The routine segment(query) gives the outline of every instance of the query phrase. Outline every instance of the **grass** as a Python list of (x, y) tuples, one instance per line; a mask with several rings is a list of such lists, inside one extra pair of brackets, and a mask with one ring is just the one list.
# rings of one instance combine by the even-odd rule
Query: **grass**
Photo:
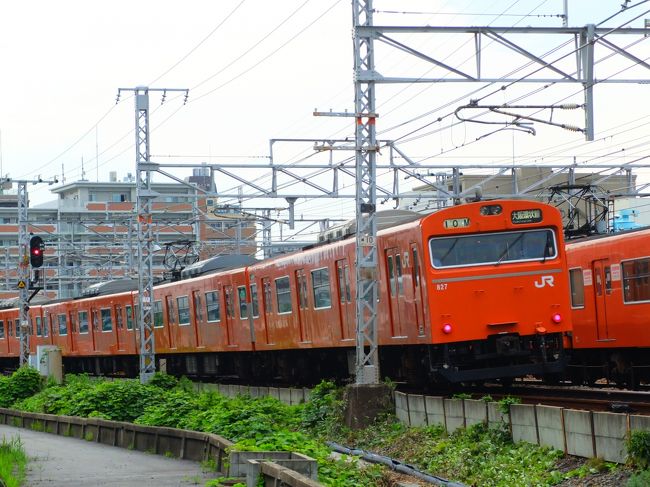
[(4, 436), (0, 447), (0, 479), (5, 487), (19, 487), (24, 484), (27, 460), (27, 456), (23, 448), (22, 442), (19, 437), (15, 437), (8, 440)]

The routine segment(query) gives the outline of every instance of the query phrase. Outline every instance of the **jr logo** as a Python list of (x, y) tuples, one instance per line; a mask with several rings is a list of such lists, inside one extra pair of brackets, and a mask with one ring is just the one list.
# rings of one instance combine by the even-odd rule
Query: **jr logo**
[(539, 281), (535, 281), (534, 284), (536, 288), (542, 288), (546, 286), (547, 285), (551, 287), (555, 286), (554, 285), (554, 277), (552, 276), (541, 276), (540, 280)]

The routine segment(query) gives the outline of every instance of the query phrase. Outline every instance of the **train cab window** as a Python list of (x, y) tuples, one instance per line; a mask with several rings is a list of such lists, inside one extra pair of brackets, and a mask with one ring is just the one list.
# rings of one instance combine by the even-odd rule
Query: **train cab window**
[(5, 332), (4, 321), (0, 321), (0, 339), (4, 339), (5, 337)]
[(133, 330), (134, 326), (134, 324), (133, 311), (132, 306), (128, 305), (125, 307), (126, 317), (126, 326), (127, 330)]
[(290, 281), (289, 277), (283, 277), (275, 280), (276, 293), (278, 310), (278, 314), (284, 314), (292, 312), (291, 294), (290, 285)]
[(218, 322), (221, 320), (220, 315), (220, 308), (219, 293), (216, 291), (205, 292), (206, 304), (207, 322)]
[(80, 311), (78, 314), (79, 329), (79, 333), (82, 334), (87, 334), (89, 330), (88, 312), (86, 311)]
[(251, 284), (250, 287), (251, 298), (252, 308), (253, 317), (255, 318), (259, 317), (259, 307), (258, 303), (257, 286), (256, 284)]
[(159, 300), (154, 302), (153, 313), (154, 328), (162, 328), (164, 325), (163, 304), (161, 300)]
[(112, 318), (110, 309), (101, 309), (101, 322), (102, 332), (108, 332), (112, 331), (113, 327)]
[(554, 259), (557, 255), (557, 247), (554, 232), (550, 229), (538, 229), (512, 232), (486, 233), (461, 235), (449, 237), (434, 237), (429, 240), (431, 263), (434, 268), (458, 267), (476, 265), (498, 265), (508, 262), (544, 261)]
[(622, 262), (623, 286), (623, 292), (624, 302), (628, 303), (650, 301), (650, 258), (644, 258)]
[(248, 308), (246, 300), (246, 290), (245, 286), (240, 286), (237, 288), (238, 292), (238, 299), (240, 319), (248, 319)]
[(584, 308), (584, 286), (583, 273), (581, 268), (577, 268), (575, 269), (570, 269), (569, 272), (570, 281), (571, 299), (571, 304), (572, 308)]
[(59, 336), (66, 336), (68, 332), (67, 327), (67, 318), (65, 314), (61, 314), (57, 316), (58, 326), (58, 332)]
[(311, 271), (314, 305), (315, 309), (331, 308), (331, 294), (329, 276), (329, 270), (326, 268)]
[(190, 315), (189, 296), (181, 296), (177, 298), (177, 303), (178, 325), (190, 325)]

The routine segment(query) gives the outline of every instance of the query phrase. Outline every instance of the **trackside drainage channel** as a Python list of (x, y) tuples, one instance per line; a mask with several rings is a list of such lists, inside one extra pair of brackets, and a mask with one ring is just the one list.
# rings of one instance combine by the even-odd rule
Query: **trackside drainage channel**
[(458, 482), (451, 481), (422, 472), (409, 465), (388, 457), (359, 449), (351, 449), (334, 442), (326, 442), (327, 446), (335, 452), (358, 457), (370, 463), (380, 464), (385, 466), (396, 472), (414, 477), (432, 484), (447, 487), (467, 487), (466, 485)]

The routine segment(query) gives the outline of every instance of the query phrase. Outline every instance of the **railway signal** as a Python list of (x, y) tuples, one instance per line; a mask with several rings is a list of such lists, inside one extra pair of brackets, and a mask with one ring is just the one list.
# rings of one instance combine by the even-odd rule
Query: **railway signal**
[(37, 236), (32, 236), (30, 240), (30, 261), (32, 268), (40, 268), (43, 264), (43, 257), (45, 245), (41, 237)]

